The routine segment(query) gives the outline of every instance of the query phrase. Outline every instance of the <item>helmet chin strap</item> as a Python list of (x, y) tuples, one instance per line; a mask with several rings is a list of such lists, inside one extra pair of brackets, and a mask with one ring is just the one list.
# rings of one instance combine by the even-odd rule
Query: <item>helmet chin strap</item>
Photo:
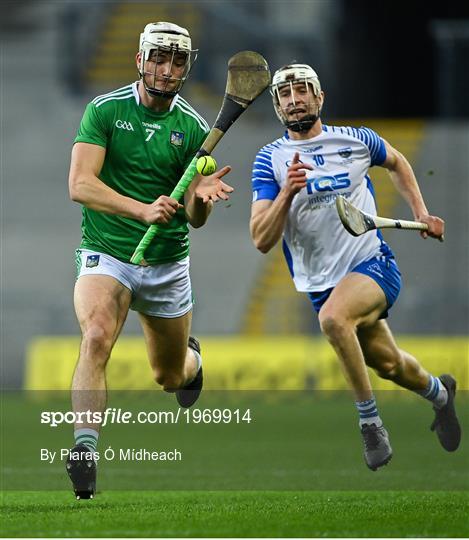
[(309, 131), (315, 124), (319, 120), (321, 111), (319, 105), (316, 114), (307, 114), (302, 118), (297, 120), (293, 120), (285, 123), (285, 126), (292, 131), (300, 133), (304, 133)]
[(319, 115), (307, 115), (300, 120), (294, 120), (286, 123), (286, 127), (291, 130), (295, 132), (301, 132), (299, 133), (308, 132), (312, 128), (319, 118)]
[(173, 98), (177, 93), (176, 91), (172, 91), (172, 92), (155, 89), (150, 88), (145, 84), (144, 77), (142, 77), (141, 80), (145, 90), (150, 96), (155, 97), (169, 98)]

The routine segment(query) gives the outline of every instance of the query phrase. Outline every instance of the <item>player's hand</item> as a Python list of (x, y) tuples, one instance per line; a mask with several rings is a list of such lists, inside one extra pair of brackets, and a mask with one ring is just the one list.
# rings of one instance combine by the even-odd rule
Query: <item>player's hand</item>
[(145, 210), (144, 221), (149, 224), (165, 224), (169, 223), (179, 208), (184, 208), (176, 199), (163, 195), (162, 195), (152, 203), (147, 205)]
[(298, 151), (294, 155), (292, 162), (290, 166), (287, 170), (287, 176), (286, 183), (284, 188), (291, 196), (296, 194), (307, 185), (306, 176), (306, 170), (313, 170), (313, 167), (311, 165), (300, 162), (299, 155)]
[(445, 223), (441, 218), (427, 214), (416, 216), (416, 220), (428, 225), (428, 231), (421, 231), (421, 236), (425, 239), (429, 236), (433, 238), (436, 238), (443, 242), (444, 237)]
[(209, 176), (200, 176), (195, 191), (195, 197), (204, 203), (208, 203), (210, 201), (216, 202), (220, 200), (229, 200), (229, 194), (233, 192), (234, 188), (221, 180), (223, 177), (231, 171), (231, 166), (225, 166)]

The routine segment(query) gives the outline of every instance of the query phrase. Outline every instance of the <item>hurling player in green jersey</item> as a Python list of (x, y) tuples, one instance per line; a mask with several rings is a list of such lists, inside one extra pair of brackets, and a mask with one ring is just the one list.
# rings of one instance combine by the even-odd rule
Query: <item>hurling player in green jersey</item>
[[(71, 199), (83, 205), (82, 241), (77, 252), (77, 279), (74, 295), (75, 310), (82, 334), (80, 352), (72, 383), (72, 406), (76, 414), (75, 443), (67, 462), (67, 469), (77, 498), (92, 498), (95, 492), (96, 470), (95, 450), (106, 403), (106, 365), (130, 308), (139, 313), (154, 379), (166, 391), (175, 392), (179, 405), (190, 407), (199, 396), (203, 381), (199, 342), (191, 336), (192, 294), (189, 273), (188, 223), (197, 228), (205, 224), (215, 201), (227, 200), (233, 189), (221, 180), (231, 169), (227, 166), (206, 177), (197, 176), (185, 194), (183, 206), (169, 195), (205, 138), (209, 130), (207, 123), (179, 94), (196, 57), (188, 31), (172, 22), (148, 23), (140, 37), (140, 47), (135, 59), (141, 80), (94, 99), (86, 108), (72, 152), (69, 181)], [(148, 248), (145, 257), (148, 266), (137, 266), (129, 262), (135, 248), (150, 224), (163, 224), (164, 229)]]

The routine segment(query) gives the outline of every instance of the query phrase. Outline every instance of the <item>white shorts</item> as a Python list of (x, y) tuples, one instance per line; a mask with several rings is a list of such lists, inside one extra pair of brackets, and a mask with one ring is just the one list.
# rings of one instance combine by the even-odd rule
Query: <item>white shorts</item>
[(184, 315), (192, 309), (193, 300), (189, 272), (189, 256), (178, 261), (150, 266), (141, 266), (123, 262), (109, 255), (84, 249), (78, 249), (76, 253), (77, 271), (77, 278), (86, 275), (107, 275), (113, 277), (130, 290), (132, 294), (130, 309), (147, 315), (168, 318), (174, 318)]

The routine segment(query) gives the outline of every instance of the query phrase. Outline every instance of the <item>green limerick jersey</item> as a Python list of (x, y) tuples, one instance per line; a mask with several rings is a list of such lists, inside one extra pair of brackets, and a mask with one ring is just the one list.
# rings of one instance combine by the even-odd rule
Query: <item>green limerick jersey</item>
[[(96, 98), (86, 108), (75, 142), (82, 142), (100, 145), (107, 150), (99, 179), (119, 193), (145, 203), (151, 203), (162, 195), (169, 195), (203, 142), (209, 130), (207, 123), (179, 94), (174, 98), (168, 112), (154, 112), (140, 103), (137, 82)], [(133, 219), (102, 213), (83, 207), (82, 234), (81, 247), (106, 253), (128, 263), (134, 251), (149, 225)], [(145, 259), (150, 265), (180, 260), (189, 253), (188, 224), (182, 208), (156, 237), (145, 252)]]

